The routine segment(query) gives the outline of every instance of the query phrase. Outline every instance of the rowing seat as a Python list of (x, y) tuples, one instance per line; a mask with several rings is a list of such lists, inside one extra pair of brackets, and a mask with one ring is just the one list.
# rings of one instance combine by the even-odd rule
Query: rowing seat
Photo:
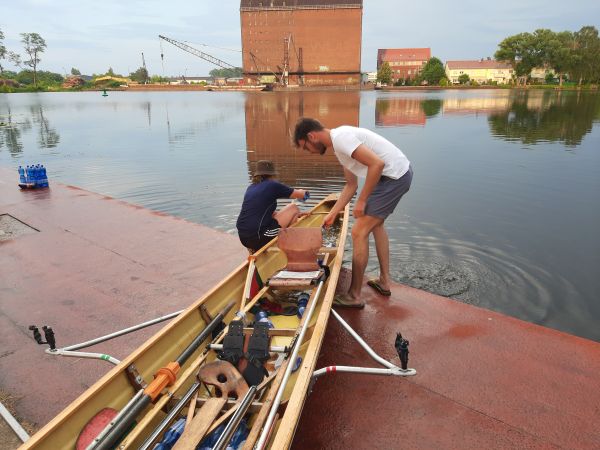
[(319, 265), (318, 258), (318, 253), (321, 247), (323, 238), (321, 228), (311, 227), (293, 227), (280, 230), (278, 237), (278, 247), (287, 256), (287, 264), (283, 269), (275, 273), (272, 277), (267, 280), (267, 284), (272, 287), (283, 288), (301, 288), (317, 284), (326, 274), (324, 268)]

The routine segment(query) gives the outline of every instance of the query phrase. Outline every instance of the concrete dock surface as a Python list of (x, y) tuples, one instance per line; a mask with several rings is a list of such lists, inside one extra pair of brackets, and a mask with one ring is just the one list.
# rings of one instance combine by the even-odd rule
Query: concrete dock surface
[[(378, 353), (396, 364), (399, 360), (393, 345), (398, 330), (410, 341), (409, 366), (418, 370), (416, 377), (406, 378), (334, 373), (319, 378), (307, 400), (293, 444), (293, 449), (375, 448), (379, 449), (554, 448), (600, 449), (600, 344), (397, 284), (389, 298), (379, 296), (365, 285), (362, 292), (368, 303), (364, 310), (338, 310)], [(0, 390), (11, 394), (16, 417), (39, 429), (113, 366), (103, 361), (48, 356), (35, 342), (27, 326), (53, 325), (58, 347), (77, 343), (187, 307), (246, 258), (247, 254), (235, 236), (80, 189), (51, 182), (50, 190), (19, 191), (16, 171), (0, 168), (0, 218), (17, 222), (0, 239)], [(331, 316), (317, 368), (334, 364), (379, 367)], [(90, 348), (122, 359), (160, 328), (161, 324)], [(345, 271), (341, 284), (349, 282)]]

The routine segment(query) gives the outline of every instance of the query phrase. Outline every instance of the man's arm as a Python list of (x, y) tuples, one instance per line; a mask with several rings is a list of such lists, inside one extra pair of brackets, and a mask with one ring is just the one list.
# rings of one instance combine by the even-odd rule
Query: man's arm
[(346, 182), (342, 190), (338, 199), (332, 208), (329, 214), (324, 218), (324, 225), (327, 227), (333, 223), (340, 211), (342, 211), (352, 198), (356, 192), (358, 187), (358, 178), (351, 172), (344, 168), (344, 175)]
[(363, 144), (360, 144), (352, 154), (352, 158), (366, 166), (367, 166), (367, 174), (364, 185), (355, 204), (353, 213), (356, 218), (363, 216), (367, 200), (369, 196), (380, 179), (385, 165), (384, 161), (379, 158), (371, 149)]

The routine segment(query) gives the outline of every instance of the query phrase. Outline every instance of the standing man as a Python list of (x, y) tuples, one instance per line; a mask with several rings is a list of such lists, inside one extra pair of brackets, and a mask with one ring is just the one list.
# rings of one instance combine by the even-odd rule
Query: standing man
[(334, 305), (355, 308), (363, 308), (365, 304), (360, 298), (362, 283), (368, 261), (369, 249), (369, 235), (373, 233), (380, 269), (379, 279), (371, 280), (367, 283), (381, 295), (390, 296), (389, 253), (389, 241), (384, 225), (385, 219), (391, 214), (402, 197), (410, 189), (413, 173), (409, 161), (399, 148), (381, 136), (367, 129), (348, 126), (342, 126), (332, 129), (325, 128), (318, 120), (310, 118), (301, 118), (295, 126), (294, 143), (298, 149), (302, 149), (314, 154), (324, 154), (330, 147), (343, 167), (346, 183), (336, 203), (324, 220), (324, 226), (330, 226), (338, 215), (351, 200), (358, 188), (358, 177), (365, 178), (364, 185), (355, 203), (353, 211), (355, 222), (352, 228), (353, 251), (352, 264), (352, 280), (348, 293), (335, 296)]

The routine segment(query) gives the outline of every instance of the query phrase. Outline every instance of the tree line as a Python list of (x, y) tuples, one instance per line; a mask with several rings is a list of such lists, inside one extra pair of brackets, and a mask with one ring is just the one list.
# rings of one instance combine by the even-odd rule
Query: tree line
[[(598, 31), (594, 26), (584, 26), (577, 32), (565, 31), (555, 32), (548, 29), (537, 29), (533, 33), (525, 32), (510, 36), (499, 43), (498, 48), (494, 55), (495, 60), (509, 63), (514, 71), (514, 82), (518, 85), (526, 85), (529, 81), (532, 70), (536, 68), (543, 68), (552, 70), (553, 74), (546, 79), (547, 83), (557, 77), (560, 87), (566, 79), (579, 85), (600, 83), (600, 39)], [(424, 84), (444, 86), (450, 84), (445, 73), (443, 64), (439, 58), (432, 57), (426, 64), (417, 76), (409, 80), (398, 80), (396, 84), (407, 84), (420, 85)], [(378, 68), (377, 81), (388, 84), (392, 83), (392, 69), (386, 61)], [(463, 74), (459, 81), (463, 84), (469, 81), (467, 74)]]
[(555, 32), (548, 29), (539, 29), (531, 33), (521, 33), (508, 37), (501, 42), (494, 56), (498, 60), (510, 63), (515, 72), (517, 84), (525, 84), (533, 68), (540, 67), (552, 69), (558, 78), (560, 86), (566, 77), (580, 85), (584, 83), (597, 83), (600, 79), (600, 38), (597, 29), (593, 26), (585, 26), (575, 32), (567, 31)]

